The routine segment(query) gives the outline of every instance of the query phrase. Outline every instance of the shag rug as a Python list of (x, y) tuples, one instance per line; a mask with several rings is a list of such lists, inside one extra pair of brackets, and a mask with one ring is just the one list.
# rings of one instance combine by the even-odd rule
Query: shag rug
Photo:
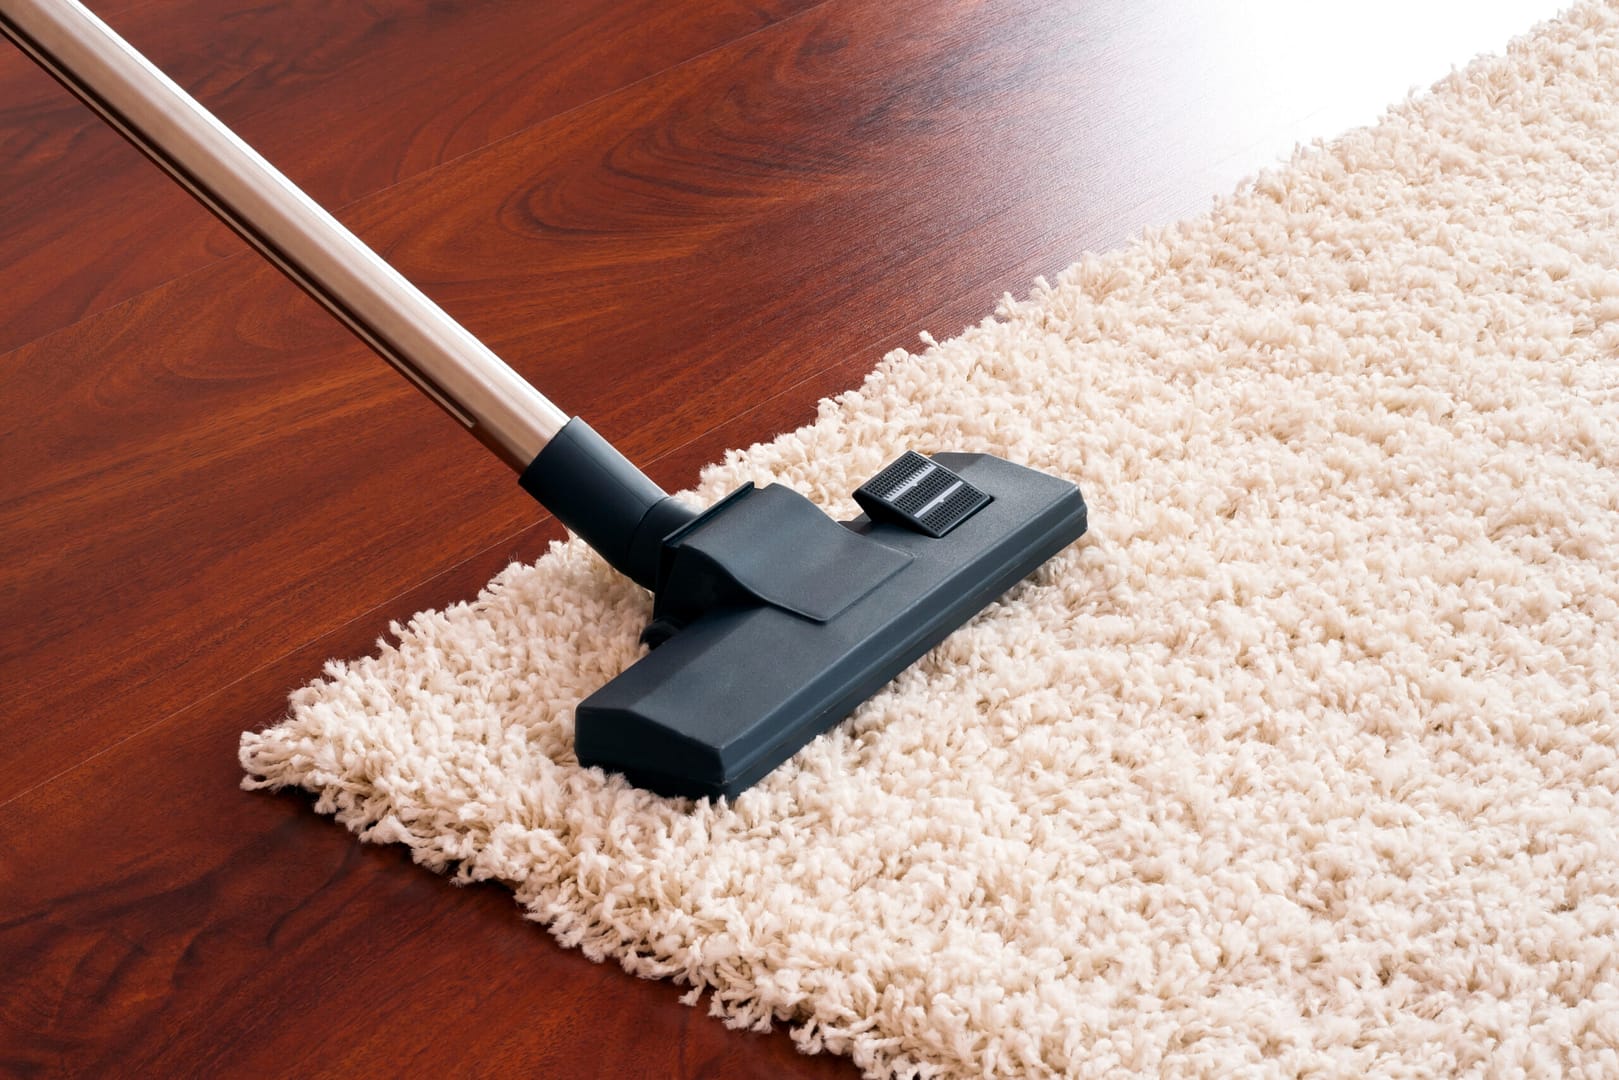
[(242, 737), (248, 788), (301, 787), (364, 840), (409, 844), (417, 861), (466, 881), (498, 879), (562, 942), (646, 976), (672, 978), (736, 1025), (788, 1024), (804, 1050), (849, 1054), (869, 1076), (1619, 1074), (1619, 43), (1619, 7), (1583, 6), (1358, 130), (1258, 177), (1208, 214), (1083, 261), (954, 340), (887, 357), (860, 389), (822, 403), (817, 422), (707, 470), (695, 499), (707, 503), (746, 480), (789, 483), (842, 517), (856, 513), (847, 493), (905, 448), (987, 450), (1078, 480), (1091, 506), (1091, 532), (755, 789), (730, 803), (664, 800), (577, 765), (570, 748), (574, 704), (634, 660), (647, 602), (577, 541), (500, 574), (474, 602), (414, 616), (376, 656), (329, 666), (277, 726)]

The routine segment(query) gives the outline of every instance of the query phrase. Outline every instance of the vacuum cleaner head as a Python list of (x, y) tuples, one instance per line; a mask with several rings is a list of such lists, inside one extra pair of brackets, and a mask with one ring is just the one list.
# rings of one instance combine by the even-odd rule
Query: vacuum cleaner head
[[(803, 497), (779, 485), (743, 487), (698, 516), (682, 509), (678, 525), (620, 551), (620, 568), (655, 589), (653, 619), (644, 637), (654, 650), (577, 706), (575, 748), (580, 762), (623, 773), (631, 782), (664, 795), (734, 797), (839, 720), (976, 613), (1085, 531), (1086, 505), (1076, 485), (987, 454), (906, 454), (855, 493), (864, 515), (837, 523)], [(572, 459), (553, 474), (542, 468), (549, 446), (522, 481), (555, 512), (573, 501), (540, 478), (579, 476)], [(575, 419), (553, 445), (565, 449), (574, 438), (593, 442), (595, 461), (607, 445)], [(661, 497), (642, 514), (657, 514), (656, 531), (677, 513)], [(589, 523), (562, 519), (606, 554)], [(589, 480), (598, 496), (604, 487), (600, 473)]]

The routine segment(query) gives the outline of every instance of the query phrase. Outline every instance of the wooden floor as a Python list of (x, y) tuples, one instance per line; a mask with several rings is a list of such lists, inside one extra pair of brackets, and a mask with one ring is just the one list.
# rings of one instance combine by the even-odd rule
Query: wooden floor
[[(0, 1074), (275, 1075), (355, 1074), (727, 1077), (853, 1075), (846, 1060), (799, 1057), (784, 1034), (739, 1033), (676, 1001), (677, 992), (562, 950), (497, 887), (457, 889), (390, 848), (363, 847), (301, 798), (238, 791), (237, 733), (270, 722), (327, 657), (364, 654), (393, 618), (470, 595), (507, 561), (536, 558), (561, 531), (518, 491), (510, 474), (41, 74), (0, 46)], [(1035, 276), (1192, 212), (1299, 141), (1335, 132), (1553, 11), (1557, 4), (1411, 0), (1319, 6), (1255, 0), (914, 0), (604, 0), (594, 3), (279, 0), (90, 0), (103, 16), (571, 413), (582, 414), (669, 489), (690, 485), (705, 461), (810, 420), (818, 398), (855, 384), (886, 349), (956, 332)]]

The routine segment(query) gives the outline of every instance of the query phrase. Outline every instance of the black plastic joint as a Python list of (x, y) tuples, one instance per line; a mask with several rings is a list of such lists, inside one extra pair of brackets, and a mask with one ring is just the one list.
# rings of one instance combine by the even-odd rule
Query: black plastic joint
[(655, 586), (662, 538), (698, 516), (668, 495), (580, 418), (574, 417), (551, 439), (519, 477), (520, 485), (618, 570), (649, 590)]

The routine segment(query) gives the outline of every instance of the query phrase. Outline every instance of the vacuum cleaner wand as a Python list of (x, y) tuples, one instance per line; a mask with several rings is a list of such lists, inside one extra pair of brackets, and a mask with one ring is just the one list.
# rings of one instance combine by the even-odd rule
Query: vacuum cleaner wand
[(984, 606), (1086, 530), (1086, 504), (1074, 484), (985, 455), (905, 455), (854, 493), (865, 515), (839, 524), (790, 489), (747, 485), (700, 514), (676, 502), (577, 417), (567, 416), (76, 0), (0, 0), (0, 30), (516, 471), (522, 486), (622, 572), (655, 593), (653, 617), (643, 637), (655, 650), (577, 706), (575, 746), (580, 763), (605, 767), (664, 795), (734, 796), (837, 721)]

